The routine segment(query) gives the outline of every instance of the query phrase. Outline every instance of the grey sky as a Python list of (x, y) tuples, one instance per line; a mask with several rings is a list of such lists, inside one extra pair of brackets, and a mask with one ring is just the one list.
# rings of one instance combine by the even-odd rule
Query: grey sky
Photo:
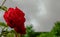
[[(52, 28), (54, 24), (54, 22), (59, 21), (60, 19), (60, 3), (59, 5), (60, 1), (60, 0), (7, 0), (5, 4), (5, 6), (9, 7), (7, 8), (12, 7), (16, 7), (16, 6), (23, 10), (24, 11), (26, 15), (26, 20), (27, 18), (26, 23), (26, 24), (31, 25), (29, 24), (33, 24), (34, 27), (32, 27), (36, 30), (34, 31), (50, 31)], [(0, 21), (4, 21), (2, 15), (3, 17), (4, 12), (2, 11), (0, 11)], [(3, 0), (0, 0), (0, 4), (2, 1)]]

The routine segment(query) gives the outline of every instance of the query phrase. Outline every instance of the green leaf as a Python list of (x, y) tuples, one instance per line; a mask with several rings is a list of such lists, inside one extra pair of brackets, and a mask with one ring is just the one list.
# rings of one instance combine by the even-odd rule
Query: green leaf
[(6, 37), (14, 37), (14, 33), (8, 33)]
[(0, 26), (3, 26), (8, 27), (5, 23), (1, 22), (0, 21)]

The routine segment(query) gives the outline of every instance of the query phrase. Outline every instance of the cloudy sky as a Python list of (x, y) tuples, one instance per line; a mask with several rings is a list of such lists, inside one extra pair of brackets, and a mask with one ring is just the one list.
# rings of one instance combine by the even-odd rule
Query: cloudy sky
[[(24, 24), (28, 25), (33, 24), (34, 27), (32, 27), (36, 30), (34, 31), (40, 31), (38, 32), (43, 31), (50, 31), (54, 25), (54, 21), (55, 22), (60, 20), (60, 3), (59, 5), (60, 1), (60, 0), (7, 0), (5, 4), (3, 4), (9, 8), (10, 7), (14, 7), (15, 9), (16, 6), (22, 10), (23, 10), (26, 15), (25, 14), (26, 19), (26, 23)], [(5, 11), (0, 11), (0, 21), (3, 22), (4, 22), (3, 16), (4, 12)], [(0, 0), (0, 6), (2, 2), (2, 1), (3, 0)]]

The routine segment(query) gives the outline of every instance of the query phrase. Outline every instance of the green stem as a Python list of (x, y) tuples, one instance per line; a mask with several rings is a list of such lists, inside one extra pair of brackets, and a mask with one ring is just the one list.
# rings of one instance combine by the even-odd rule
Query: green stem
[(22, 37), (22, 34), (19, 36)]
[(3, 6), (5, 4), (6, 0), (4, 0), (1, 6)]
[(15, 30), (15, 37), (18, 37), (18, 34)]
[(17, 33), (16, 35), (15, 33), (16, 36), (14, 37), (18, 37)]
[(15, 37), (22, 37), (19, 33), (15, 32)]
[(7, 7), (3, 6), (5, 4), (6, 0), (4, 0), (1, 6), (0, 5), (0, 9), (5, 10), (3, 11), (7, 11)]
[(5, 35), (4, 37), (6, 37)]

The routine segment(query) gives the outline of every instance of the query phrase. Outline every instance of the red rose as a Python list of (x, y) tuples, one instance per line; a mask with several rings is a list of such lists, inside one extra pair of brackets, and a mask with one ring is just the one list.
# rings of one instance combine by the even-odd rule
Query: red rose
[(27, 32), (23, 32), (26, 30), (24, 26), (23, 25), (20, 27), (15, 27), (14, 30), (19, 33), (21, 34), (25, 34)]
[(15, 31), (19, 33), (24, 34), (26, 33), (26, 30), (24, 24), (25, 20), (26, 20), (24, 16), (26, 15), (22, 12), (24, 11), (22, 11), (16, 7), (15, 9), (13, 8), (9, 8), (4, 14), (4, 18), (7, 23), (8, 26), (12, 28), (14, 28)]

